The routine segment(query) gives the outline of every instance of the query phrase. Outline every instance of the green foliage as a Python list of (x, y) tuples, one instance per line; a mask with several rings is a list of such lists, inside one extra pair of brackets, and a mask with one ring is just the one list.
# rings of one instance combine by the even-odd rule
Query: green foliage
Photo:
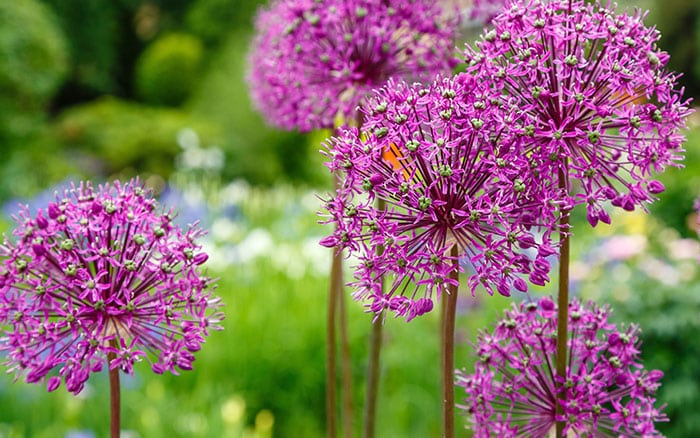
[(0, 156), (2, 156), (0, 186), (0, 203), (15, 198), (28, 198), (65, 179), (69, 176), (78, 177), (84, 175), (83, 157), (72, 156), (66, 151), (62, 149), (57, 149), (54, 138), (45, 129), (25, 142), (19, 147), (3, 150), (0, 144)]
[(696, 0), (653, 0), (650, 15), (645, 22), (655, 24), (661, 32), (662, 38), (659, 45), (671, 54), (669, 68), (677, 72), (683, 72), (684, 76), (679, 80), (686, 88), (687, 96), (700, 97), (700, 69), (695, 68), (700, 59), (700, 3)]
[(650, 206), (651, 215), (661, 220), (685, 236), (694, 235), (694, 227), (691, 227), (687, 220), (692, 210), (694, 199), (700, 196), (700, 115), (696, 112), (690, 117), (692, 129), (687, 132), (687, 141), (684, 145), (685, 152), (684, 169), (669, 169), (657, 178), (666, 185), (666, 190), (659, 195), (659, 200)]
[(212, 59), (208, 73), (203, 78), (202, 82), (188, 104), (192, 113), (200, 117), (205, 117), (212, 123), (220, 127), (222, 134), (222, 142), (218, 145), (227, 153), (227, 164), (224, 176), (228, 179), (243, 178), (255, 184), (270, 184), (282, 181), (300, 181), (320, 185), (328, 179), (328, 172), (322, 164), (323, 158), (318, 152), (321, 143), (329, 133), (320, 132), (311, 137), (299, 134), (274, 130), (265, 125), (260, 114), (252, 109), (244, 76), (248, 38), (246, 35), (233, 34), (224, 44), (216, 57)]
[(43, 120), (49, 102), (64, 78), (67, 68), (67, 51), (64, 37), (51, 10), (35, 0), (0, 1), (0, 142), (4, 148), (8, 142), (17, 141), (24, 138), (38, 128)]
[[(700, 418), (693, 407), (700, 406), (700, 383), (697, 372), (700, 367), (700, 283), (700, 244), (697, 239), (682, 238), (678, 233), (642, 213), (635, 213), (625, 227), (616, 226), (612, 233), (584, 251), (575, 269), (585, 275), (577, 284), (582, 296), (612, 305), (614, 320), (619, 323), (635, 323), (641, 327), (642, 353), (645, 369), (662, 369), (664, 377), (657, 395), (658, 405), (668, 404), (664, 410), (671, 421), (657, 424), (658, 430), (670, 437), (689, 437), (700, 436)], [(613, 223), (622, 218), (614, 217)]]
[(67, 38), (71, 56), (70, 73), (69, 81), (72, 91), (82, 90), (81, 93), (92, 92), (113, 92), (117, 90), (116, 74), (119, 58), (119, 43), (123, 37), (120, 32), (118, 19), (120, 12), (117, 2), (110, 0), (42, 0), (52, 7)]
[(141, 56), (136, 67), (136, 83), (139, 93), (147, 103), (159, 105), (167, 105), (176, 106), (182, 104), (187, 98), (197, 83), (201, 72), (203, 51), (200, 41), (195, 37), (185, 34), (170, 34), (160, 38), (147, 47)]
[(262, 0), (196, 0), (188, 11), (186, 17), (187, 28), (204, 40), (207, 45), (215, 46), (225, 42), (233, 29), (248, 28), (252, 27), (252, 17), (259, 6), (268, 2)]
[(195, 129), (206, 143), (212, 143), (214, 134), (208, 124), (174, 109), (151, 108), (108, 97), (66, 110), (58, 119), (53, 128), (55, 136), (61, 148), (77, 150), (83, 155), (85, 164), (90, 167), (90, 173), (97, 175), (110, 175), (128, 168), (137, 173), (154, 173), (166, 178), (172, 171), (174, 158), (180, 150), (176, 140), (178, 132), (187, 127)]

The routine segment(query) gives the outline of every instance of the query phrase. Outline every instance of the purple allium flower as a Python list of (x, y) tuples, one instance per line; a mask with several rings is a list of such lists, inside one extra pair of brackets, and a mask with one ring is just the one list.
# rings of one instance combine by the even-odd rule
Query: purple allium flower
[(456, 19), (450, 17), (432, 0), (389, 1), (359, 0), (330, 0), (322, 2), (311, 0), (273, 0), (269, 8), (259, 11), (256, 20), (257, 33), (249, 56), (248, 81), (253, 102), (272, 124), (283, 129), (298, 129), (302, 131), (334, 127), (334, 122), (340, 118), (345, 121), (354, 120), (357, 107), (372, 89), (380, 87), (390, 78), (431, 78), (440, 73), (448, 73), (454, 64), (454, 41), (457, 27)]
[(574, 299), (569, 305), (569, 329), (567, 378), (562, 386), (567, 392), (563, 417), (559, 418), (555, 415), (557, 401), (555, 380), (557, 313), (556, 304), (549, 298), (543, 298), (538, 302), (514, 304), (492, 332), (481, 332), (475, 350), (478, 357), (473, 375), (457, 371), (457, 385), (465, 388), (467, 398), (463, 407), (470, 417), (476, 437), (490, 437), (494, 433), (507, 437), (544, 437), (554, 428), (556, 420), (566, 421), (566, 436), (625, 437), (644, 437), (659, 436), (653, 423), (667, 418), (654, 407), (656, 390), (663, 375), (659, 370), (645, 371), (639, 361), (640, 351), (639, 330), (635, 325), (618, 327), (608, 321), (611, 310), (607, 307), (599, 307), (591, 302), (585, 305)]
[(220, 305), (219, 299), (211, 294), (212, 280), (202, 274), (200, 266), (207, 258), (195, 241), (204, 232), (195, 225), (184, 231), (173, 224), (171, 212), (159, 212), (155, 201), (136, 179), (124, 184), (104, 185), (95, 190), (89, 182), (72, 187), (34, 215), (24, 206), (15, 218), (18, 224), (14, 232), (16, 243), (6, 239), (0, 247), (4, 259), (0, 267), (0, 325), (5, 327), (0, 342), (0, 351), (4, 351), (10, 371), (32, 383), (46, 380), (49, 391), (56, 389), (63, 379), (69, 392), (80, 393), (91, 372), (99, 371), (105, 364), (132, 374), (133, 362), (146, 358), (156, 373), (191, 370), (195, 352), (199, 350), (209, 329), (219, 329), (218, 322), (224, 317), (217, 310)]
[[(546, 1), (511, 2), (493, 22), (494, 28), (486, 32), (474, 48), (466, 47), (465, 58), (470, 72), (506, 94), (519, 100), (519, 106), (532, 120), (524, 121), (525, 133), (532, 141), (531, 162), (545, 173), (560, 174), (573, 203), (586, 203), (588, 221), (594, 226), (600, 221), (610, 223), (610, 218), (601, 204), (609, 200), (615, 206), (630, 211), (651, 201), (665, 188), (661, 183), (650, 178), (652, 173), (663, 171), (666, 166), (679, 166), (684, 138), (679, 132), (685, 125), (689, 102), (683, 100), (682, 91), (676, 88), (677, 75), (664, 70), (670, 56), (658, 48), (659, 32), (642, 24), (645, 14), (623, 15), (594, 2), (560, 0)], [(580, 187), (573, 187), (571, 179), (578, 180)]]
[[(459, 258), (468, 258), (475, 271), (469, 282), (473, 294), (479, 285), (508, 296), (512, 288), (525, 292), (527, 284), (518, 274), (529, 275), (531, 282), (542, 285), (548, 278), (549, 264), (545, 257), (554, 253), (548, 234), (535, 236), (533, 226), (551, 227), (556, 220), (546, 192), (540, 187), (523, 183), (522, 176), (530, 168), (517, 147), (520, 137), (504, 127), (517, 121), (517, 114), (500, 101), (497, 105), (490, 90), (480, 88), (473, 77), (464, 74), (451, 78), (440, 78), (428, 86), (393, 81), (369, 98), (361, 134), (354, 128), (329, 141), (330, 170), (341, 173), (342, 185), (324, 207), (331, 218), (327, 222), (335, 224), (335, 233), (321, 241), (324, 246), (345, 248), (360, 260), (356, 270), (355, 299), (370, 299), (370, 310), (379, 313), (388, 308), (409, 319), (433, 309), (433, 291), (439, 297), (455, 267), (450, 248), (457, 245)], [(381, 292), (382, 276), (393, 273), (394, 281), (386, 295)]]

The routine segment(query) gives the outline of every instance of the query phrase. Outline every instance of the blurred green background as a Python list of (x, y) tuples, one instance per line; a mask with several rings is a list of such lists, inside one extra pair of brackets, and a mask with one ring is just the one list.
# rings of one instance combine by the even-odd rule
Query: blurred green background
[[(156, 437), (323, 436), (325, 429), (325, 311), (330, 254), (316, 243), (328, 231), (317, 224), (318, 194), (326, 193), (331, 184), (318, 150), (327, 133), (304, 135), (271, 130), (251, 108), (243, 76), (257, 2), (248, 0), (17, 0), (0, 2), (0, 231), (7, 231), (18, 202), (42, 202), (66, 181), (87, 178), (99, 181), (140, 176), (170, 205), (178, 207), (183, 224), (198, 219), (211, 231), (206, 241), (212, 275), (220, 278), (218, 289), (226, 304), (225, 332), (212, 334), (191, 371), (178, 376), (156, 376), (144, 365), (125, 381), (122, 399), (125, 437)], [(612, 226), (590, 230), (582, 217), (575, 218), (576, 289), (583, 296), (612, 303), (619, 321), (639, 322), (643, 329), (645, 366), (667, 371), (660, 397), (672, 421), (659, 427), (670, 437), (700, 437), (700, 336), (700, 252), (690, 207), (700, 191), (700, 124), (696, 113), (688, 133), (686, 169), (672, 169), (661, 177), (668, 189), (649, 212), (616, 216)], [(437, 319), (433, 313), (413, 322), (388, 319), (379, 405), (378, 436), (439, 436)], [(0, 437), (106, 437), (108, 414), (107, 375), (94, 375), (85, 391), (76, 398), (61, 390), (48, 394), (42, 386), (13, 383), (11, 376), (0, 375)], [(662, 47), (671, 53), (671, 67), (681, 73), (687, 96), (700, 97), (700, 4), (695, 0), (657, 0), (638, 4), (652, 9), (646, 24), (656, 23), (663, 34)], [(472, 360), (467, 342), (493, 321), (508, 301), (500, 298), (464, 297), (460, 303), (458, 366), (468, 368)], [(357, 303), (348, 304), (357, 431), (361, 415), (370, 318)], [(629, 250), (624, 257), (611, 259), (605, 245)], [(465, 42), (478, 30), (467, 28)]]

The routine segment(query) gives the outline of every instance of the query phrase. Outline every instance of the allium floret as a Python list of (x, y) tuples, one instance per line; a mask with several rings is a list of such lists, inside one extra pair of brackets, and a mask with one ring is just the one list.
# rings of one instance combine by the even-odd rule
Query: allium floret
[(572, 197), (571, 202), (586, 204), (588, 221), (594, 226), (600, 221), (610, 223), (610, 217), (603, 207), (606, 202), (626, 210), (632, 210), (653, 201), (665, 187), (651, 175), (661, 172), (668, 166), (679, 166), (684, 138), (679, 132), (685, 127), (689, 101), (682, 99), (683, 90), (677, 88), (677, 75), (665, 70), (670, 56), (658, 48), (659, 32), (642, 24), (646, 14), (638, 11), (631, 15), (621, 14), (596, 2), (560, 0), (544, 1), (531, 0), (524, 2), (510, 2), (473, 48), (467, 47), (465, 54), (468, 71), (510, 96), (518, 99), (520, 108), (529, 118), (526, 134), (531, 140), (531, 158), (542, 170), (556, 175), (560, 173), (563, 184)]
[(306, 131), (323, 128), (333, 128), (337, 120), (355, 121), (356, 108), (370, 91), (381, 86), (391, 77), (411, 79), (431, 78), (440, 73), (448, 73), (455, 64), (454, 41), (457, 30), (456, 21), (441, 9), (438, 3), (430, 0), (391, 1), (356, 0), (352, 1), (332, 0), (321, 2), (310, 0), (273, 0), (269, 8), (260, 10), (256, 18), (257, 33), (249, 55), (247, 77), (253, 102), (270, 123), (280, 128)]
[(575, 298), (569, 305), (568, 321), (569, 329), (567, 378), (559, 385), (567, 394), (562, 416), (556, 415), (556, 354), (557, 308), (552, 300), (547, 297), (535, 302), (514, 303), (491, 332), (481, 331), (475, 350), (478, 357), (473, 374), (457, 371), (457, 385), (464, 388), (467, 398), (461, 407), (469, 417), (476, 437), (489, 437), (495, 431), (506, 437), (547, 437), (558, 421), (564, 421), (567, 437), (643, 437), (660, 436), (653, 423), (668, 420), (655, 405), (655, 393), (664, 374), (659, 370), (645, 371), (640, 361), (639, 328), (634, 325), (619, 327), (609, 322), (610, 309), (591, 303), (583, 304)]
[(194, 353), (200, 349), (210, 329), (220, 329), (220, 300), (212, 294), (212, 280), (203, 274), (201, 266), (208, 258), (196, 241), (204, 232), (195, 225), (183, 230), (172, 223), (173, 211), (160, 211), (150, 192), (135, 179), (125, 184), (117, 181), (94, 188), (90, 182), (72, 186), (45, 207), (33, 212), (24, 205), (15, 218), (14, 242), (6, 237), (1, 245), (3, 261), (0, 267), (0, 326), (5, 327), (0, 342), (9, 371), (31, 383), (47, 381), (48, 390), (55, 390), (63, 380), (69, 392), (79, 393), (92, 372), (100, 371), (106, 365), (132, 374), (134, 362), (147, 359), (156, 373), (193, 369)]
[[(328, 168), (340, 175), (341, 186), (325, 206), (328, 222), (335, 225), (335, 233), (321, 241), (324, 246), (346, 248), (359, 262), (355, 272), (355, 299), (368, 301), (371, 310), (379, 314), (387, 309), (410, 319), (432, 309), (434, 300), (454, 281), (449, 278), (456, 265), (450, 250), (456, 245), (459, 259), (475, 267), (468, 283), (473, 293), (482, 285), (491, 293), (510, 295), (512, 288), (523, 291), (528, 288), (523, 276), (540, 285), (548, 281), (549, 263), (547, 258), (555, 252), (548, 234), (537, 234), (537, 227), (550, 228), (556, 220), (556, 206), (549, 203), (556, 195), (549, 194), (539, 185), (524, 183), (529, 167), (518, 146), (519, 137), (503, 127), (517, 123), (516, 113), (504, 104), (496, 104), (488, 89), (482, 90), (471, 76), (459, 75), (452, 78), (438, 78), (429, 86), (390, 81), (388, 85), (371, 96), (363, 112), (365, 121), (361, 131), (352, 129), (329, 141), (327, 154), (332, 158)], [(382, 293), (381, 283), (384, 276), (394, 277), (387, 293)]]

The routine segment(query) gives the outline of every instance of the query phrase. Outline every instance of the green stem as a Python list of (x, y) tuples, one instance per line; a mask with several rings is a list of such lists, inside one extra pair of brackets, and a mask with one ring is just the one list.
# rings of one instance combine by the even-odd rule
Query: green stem
[[(377, 400), (378, 394), (380, 367), (380, 356), (382, 345), (382, 339), (383, 323), (381, 316), (377, 316), (372, 325), (372, 330), (370, 336), (370, 353), (367, 371), (367, 385), (363, 424), (363, 438), (374, 438), (375, 434)], [(377, 202), (377, 207), (380, 212), (386, 208), (386, 201), (379, 199)], [(377, 249), (377, 254), (381, 255), (385, 249), (380, 245)], [(385, 284), (383, 278), (381, 278), (381, 289), (383, 294)]]
[[(327, 335), (326, 356), (327, 361), (326, 380), (326, 406), (327, 438), (335, 438), (337, 434), (336, 401), (336, 377), (337, 373), (336, 356), (336, 323), (338, 304), (338, 300), (341, 294), (342, 284), (342, 252), (336, 248), (332, 248), (332, 262), (330, 276), (329, 299), (327, 313), (327, 324), (326, 331)], [(336, 174), (333, 179), (336, 190), (340, 183)]]
[[(120, 386), (119, 367), (109, 370), (110, 394), (110, 438), (119, 438), (120, 432)], [(116, 358), (116, 354), (111, 352), (108, 355), (108, 367)]]
[(343, 436), (346, 438), (351, 438), (353, 429), (353, 403), (352, 390), (353, 386), (352, 381), (352, 373), (350, 355), (350, 346), (348, 336), (345, 301), (345, 297), (342, 291), (342, 279), (338, 289), (339, 313), (339, 318), (341, 342), (341, 354), (342, 372), (341, 376), (342, 382), (342, 404)]
[(333, 248), (333, 255), (330, 278), (330, 287), (327, 320), (327, 341), (326, 406), (327, 430), (327, 436), (330, 438), (336, 437), (336, 376), (337, 372), (336, 361), (336, 315), (338, 294), (336, 285), (339, 281), (342, 282), (341, 271), (341, 263), (340, 254), (336, 254), (337, 249)]
[[(568, 316), (569, 292), (570, 239), (568, 234), (569, 222), (569, 210), (563, 210), (560, 220), (560, 251), (559, 274), (558, 297), (557, 351), (556, 360), (556, 374), (561, 382), (566, 380), (567, 356)], [(556, 414), (559, 416), (563, 415), (563, 407), (566, 400), (566, 392), (561, 383), (557, 383), (558, 392), (557, 397)], [(556, 421), (556, 437), (559, 438), (565, 437), (564, 433), (565, 421)], [(563, 170), (560, 170), (559, 179), (559, 184), (561, 188), (565, 188), (565, 180), (566, 162)]]
[(363, 438), (373, 438), (375, 435), (376, 411), (379, 381), (380, 354), (382, 345), (382, 340), (383, 322), (378, 319), (372, 325), (370, 344), (370, 354), (368, 367), (367, 386), (367, 391), (365, 405), (363, 431)]
[[(447, 296), (442, 297), (446, 301), (443, 324), (442, 343), (442, 384), (443, 406), (443, 429), (445, 438), (453, 438), (455, 432), (454, 428), (455, 424), (454, 419), (455, 402), (454, 383), (454, 340), (456, 309), (458, 290), (458, 285), (449, 284)], [(451, 255), (454, 259), (454, 269), (450, 274), (450, 278), (458, 282), (459, 278), (458, 261), (458, 247), (454, 245), (451, 251)]]

